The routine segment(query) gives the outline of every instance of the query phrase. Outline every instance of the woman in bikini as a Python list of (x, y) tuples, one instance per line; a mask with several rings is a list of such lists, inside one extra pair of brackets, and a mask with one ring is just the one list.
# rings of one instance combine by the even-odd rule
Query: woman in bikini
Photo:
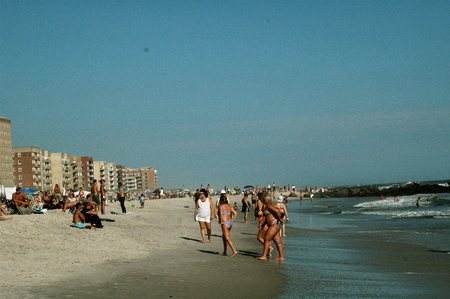
[(223, 253), (219, 255), (227, 256), (227, 248), (229, 245), (233, 253), (230, 257), (234, 257), (238, 253), (235, 248), (230, 236), (230, 231), (237, 214), (235, 210), (231, 208), (225, 195), (221, 195), (219, 201), (219, 219), (221, 224), (222, 232), (222, 237), (224, 249)]
[(279, 256), (276, 260), (284, 261), (284, 257), (283, 250), (280, 235), (279, 233), (280, 229), (279, 224), (282, 220), (280, 212), (272, 205), (271, 200), (271, 196), (268, 192), (261, 194), (260, 199), (264, 206), (262, 211), (264, 216), (265, 224), (267, 225), (267, 229), (264, 236), (264, 251), (262, 256), (257, 259), (263, 260), (267, 259), (267, 255), (269, 254), (271, 240), (275, 242), (279, 255)]

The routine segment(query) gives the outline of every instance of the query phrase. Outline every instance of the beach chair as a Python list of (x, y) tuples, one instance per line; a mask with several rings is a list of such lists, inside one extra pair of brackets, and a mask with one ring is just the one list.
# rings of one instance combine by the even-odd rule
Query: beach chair
[(34, 196), (30, 194), (31, 195), (27, 195), (28, 199), (31, 201), (32, 205), (33, 212), (34, 211), (39, 211), (43, 209), (44, 202), (39, 199), (40, 198), (35, 198)]

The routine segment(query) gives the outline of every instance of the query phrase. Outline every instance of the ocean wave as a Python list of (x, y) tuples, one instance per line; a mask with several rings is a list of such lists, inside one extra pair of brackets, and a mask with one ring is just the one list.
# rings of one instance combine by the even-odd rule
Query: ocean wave
[(450, 204), (450, 194), (442, 194), (438, 195), (432, 194), (419, 194), (411, 196), (401, 196), (397, 197), (397, 201), (394, 201), (394, 197), (389, 197), (383, 200), (378, 200), (360, 203), (353, 206), (356, 208), (369, 209), (384, 209), (403, 208), (415, 206), (417, 198), (420, 197), (421, 199), (421, 205), (425, 206), (430, 205), (443, 205)]
[(426, 210), (427, 211), (421, 210), (423, 211), (372, 211), (362, 212), (361, 214), (369, 215), (386, 216), (390, 216), (391, 219), (410, 218), (450, 218), (450, 211), (446, 211)]

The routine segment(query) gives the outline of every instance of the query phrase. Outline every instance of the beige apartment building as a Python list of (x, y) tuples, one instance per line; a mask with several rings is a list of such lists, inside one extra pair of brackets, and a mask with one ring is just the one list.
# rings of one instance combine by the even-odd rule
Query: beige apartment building
[(117, 188), (118, 188), (118, 180), (116, 168), (116, 164), (102, 161), (97, 162), (93, 161), (93, 166), (94, 172), (93, 170), (94, 177), (98, 182), (102, 179), (106, 180), (105, 181), (105, 189), (108, 190), (113, 190)]
[(11, 120), (0, 118), (0, 185), (7, 187), (13, 187), (14, 185), (13, 163), (12, 154), (12, 145), (11, 124)]
[(52, 161), (51, 152), (46, 150), (41, 150), (41, 169), (42, 183), (42, 187), (41, 191), (49, 191), (53, 190), (52, 171)]

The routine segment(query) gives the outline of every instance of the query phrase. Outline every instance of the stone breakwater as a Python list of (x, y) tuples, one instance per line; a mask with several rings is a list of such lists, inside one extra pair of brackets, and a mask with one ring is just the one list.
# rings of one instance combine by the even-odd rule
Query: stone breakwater
[(429, 193), (450, 193), (450, 186), (444, 186), (436, 184), (426, 184), (422, 185), (417, 182), (401, 185), (393, 185), (393, 186), (381, 189), (375, 186), (362, 186), (342, 188), (332, 188), (325, 192), (321, 192), (315, 193), (314, 197), (317, 198), (363, 197), (398, 196), (412, 195), (416, 194)]

